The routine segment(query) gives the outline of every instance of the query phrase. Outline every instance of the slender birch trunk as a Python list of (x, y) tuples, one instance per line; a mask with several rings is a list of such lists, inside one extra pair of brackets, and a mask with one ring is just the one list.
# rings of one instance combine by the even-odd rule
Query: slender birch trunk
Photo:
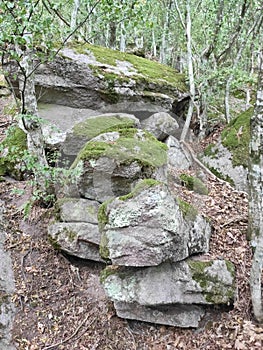
[(248, 236), (252, 241), (252, 245), (255, 249), (252, 264), (250, 281), (251, 295), (254, 315), (258, 322), (263, 323), (263, 315), (262, 292), (261, 283), (263, 264), (263, 71), (262, 56), (261, 58), (256, 105), (255, 107), (254, 114), (251, 120), (250, 160), (249, 169), (249, 223)]
[(186, 20), (186, 24), (185, 28), (187, 41), (187, 56), (188, 70), (188, 74), (190, 89), (190, 99), (188, 111), (186, 119), (181, 135), (180, 140), (183, 141), (185, 140), (186, 136), (190, 126), (192, 115), (194, 110), (195, 88), (194, 74), (193, 65), (192, 53), (191, 32), (191, 13), (190, 6), (191, 0), (187, 0), (186, 9), (187, 13)]
[(125, 25), (123, 21), (122, 21), (120, 25), (120, 50), (121, 52), (125, 52), (126, 50), (126, 38)]
[(80, 1), (78, 0), (74, 0), (74, 4), (71, 16), (71, 19), (70, 28), (72, 32), (76, 27), (77, 25), (77, 16), (80, 4)]

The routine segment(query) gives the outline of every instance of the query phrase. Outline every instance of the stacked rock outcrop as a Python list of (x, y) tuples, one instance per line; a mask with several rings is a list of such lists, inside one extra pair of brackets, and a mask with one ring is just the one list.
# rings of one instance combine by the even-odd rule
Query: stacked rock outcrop
[[(140, 128), (140, 124), (126, 115), (110, 128), (105, 126), (105, 130), (85, 143), (77, 155), (71, 167), (81, 169), (75, 182), (62, 189), (63, 197), (57, 203), (59, 220), (49, 226), (49, 235), (53, 245), (71, 255), (86, 259), (104, 262), (110, 264), (101, 274), (101, 282), (108, 296), (113, 302), (118, 316), (131, 319), (182, 327), (198, 327), (204, 318), (215, 305), (232, 305), (235, 295), (234, 265), (224, 260), (204, 260), (202, 253), (209, 252), (209, 242), (212, 230), (209, 220), (200, 214), (196, 208), (177, 197), (171, 192), (167, 179), (167, 169), (175, 166), (179, 161), (172, 153), (177, 152), (178, 159), (183, 155), (180, 145), (170, 133), (169, 128), (162, 132), (158, 129), (166, 127), (157, 122), (154, 134)], [(160, 142), (153, 134), (162, 139), (167, 132), (166, 143)], [(189, 159), (185, 158), (182, 167), (189, 168)], [(153, 128), (153, 124), (147, 122), (144, 127)], [(101, 121), (103, 116), (95, 116)]]
[(232, 304), (235, 294), (234, 279), (234, 268), (231, 263), (223, 260), (217, 260), (207, 261), (195, 254), (208, 252), (211, 227), (207, 219), (198, 213), (194, 207), (172, 196), (165, 184), (150, 180), (144, 180), (135, 187), (134, 191), (126, 196), (117, 198), (102, 205), (99, 211), (99, 218), (102, 234), (100, 250), (103, 257), (110, 260), (113, 265), (108, 267), (102, 272), (101, 281), (108, 295), (113, 302), (118, 316), (133, 319), (182, 327), (197, 327), (211, 305)]

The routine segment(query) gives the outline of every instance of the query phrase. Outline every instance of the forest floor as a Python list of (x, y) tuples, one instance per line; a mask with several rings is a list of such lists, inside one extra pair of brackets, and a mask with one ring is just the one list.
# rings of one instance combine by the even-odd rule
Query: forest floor
[[(233, 262), (236, 268), (237, 295), (233, 308), (229, 311), (218, 311), (217, 317), (211, 320), (201, 329), (184, 329), (121, 319), (116, 316), (112, 303), (107, 299), (99, 282), (100, 271), (104, 268), (103, 264), (69, 258), (53, 249), (47, 238), (47, 226), (53, 215), (53, 210), (34, 206), (28, 219), (24, 219), (21, 208), (31, 196), (31, 187), (29, 181), (16, 181), (10, 178), (0, 183), (0, 199), (4, 200), (6, 205), (6, 230), (8, 234), (6, 249), (11, 252), (15, 277), (16, 291), (12, 299), (17, 309), (13, 330), (13, 338), (18, 350), (60, 350), (64, 349), (93, 350), (179, 350), (198, 349), (220, 350), (225, 349), (250, 350), (263, 349), (263, 328), (255, 323), (252, 316), (249, 283), (252, 253), (246, 238), (248, 199), (245, 193), (234, 190), (227, 184), (206, 176), (206, 184), (209, 189), (209, 195), (199, 195), (174, 183), (172, 191), (197, 207), (202, 213), (210, 218), (214, 228), (210, 244), (209, 258), (226, 258)], [(3, 105), (0, 105), (0, 141), (4, 136), (4, 131), (11, 121), (9, 117), (3, 113)]]

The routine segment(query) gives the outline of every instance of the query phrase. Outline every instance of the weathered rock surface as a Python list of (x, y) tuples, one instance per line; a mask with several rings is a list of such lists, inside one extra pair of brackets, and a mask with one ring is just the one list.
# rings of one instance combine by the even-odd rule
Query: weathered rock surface
[(120, 302), (114, 302), (114, 306), (116, 310), (117, 315), (122, 318), (136, 320), (158, 324), (164, 324), (164, 325), (180, 327), (185, 328), (197, 328), (205, 314), (204, 308), (194, 305), (180, 305), (182, 304), (151, 307), (141, 305), (134, 303), (132, 304)]
[(102, 272), (101, 279), (106, 292), (109, 297), (114, 303), (117, 313), (121, 317), (134, 318), (150, 322), (162, 323), (176, 326), (187, 327), (197, 327), (201, 318), (205, 313), (205, 309), (201, 305), (222, 304), (228, 305), (232, 304), (235, 296), (234, 267), (231, 263), (223, 260), (206, 261), (189, 259), (189, 260), (173, 263), (165, 263), (155, 267), (150, 267), (142, 269), (127, 267), (123, 267), (109, 266)]
[(192, 165), (192, 163), (190, 155), (183, 150), (181, 146), (179, 141), (173, 136), (169, 136), (165, 142), (168, 147), (168, 167), (177, 170), (175, 171), (182, 170), (189, 170)]
[(98, 115), (94, 117), (90, 117), (83, 121), (74, 125), (70, 133), (68, 133), (62, 146), (62, 151), (65, 156), (69, 156), (75, 158), (83, 146), (89, 141), (95, 137), (99, 135), (104, 133), (113, 128), (117, 129), (120, 128), (136, 127), (140, 127), (140, 122), (136, 117), (131, 114), (119, 113), (108, 113), (106, 114)]
[(61, 222), (84, 222), (94, 224), (98, 224), (97, 216), (100, 203), (97, 202), (97, 201), (80, 198), (64, 198), (57, 201), (56, 206), (58, 209)]
[(101, 251), (105, 254), (104, 258), (109, 258), (113, 264), (128, 266), (149, 266), (158, 265), (166, 261), (171, 261), (173, 262), (182, 260), (193, 254), (208, 251), (211, 232), (211, 227), (207, 220), (199, 214), (195, 208), (182, 201), (177, 202), (171, 194), (165, 184), (158, 183), (145, 180), (138, 184), (130, 195), (115, 199), (102, 207), (104, 211), (103, 221), (107, 223), (104, 227), (101, 245)]
[(227, 125), (223, 131), (222, 131), (220, 139), (217, 144), (213, 145), (214, 144), (209, 145), (204, 152), (204, 154), (200, 155), (202, 162), (206, 164), (208, 168), (219, 177), (227, 181), (238, 190), (248, 192), (247, 173), (248, 175), (249, 153), (250, 127), (250, 120), (254, 110), (253, 107), (241, 113)]
[(206, 156), (204, 155), (200, 157), (202, 161), (206, 166), (220, 177), (229, 182), (238, 190), (243, 191), (248, 191), (247, 175), (248, 173), (247, 169), (241, 165), (237, 166), (233, 166), (232, 155), (230, 151), (219, 142), (211, 151), (212, 154)]
[(168, 136), (173, 135), (179, 127), (179, 126), (176, 120), (169, 114), (165, 112), (160, 112), (152, 115), (141, 123), (142, 128), (152, 133), (157, 139), (161, 141), (165, 140)]
[(57, 220), (59, 221), (48, 226), (48, 232), (50, 240), (54, 247), (76, 257), (97, 261), (103, 261), (99, 254), (99, 246), (101, 238), (101, 235), (98, 229), (98, 222), (97, 218), (99, 203), (95, 201), (81, 198), (64, 198), (57, 201), (56, 205), (57, 211)]
[(126, 194), (130, 192), (132, 187), (135, 182), (142, 178), (153, 178), (164, 181), (166, 180), (166, 169), (167, 155), (166, 146), (157, 140), (150, 134), (146, 132), (132, 128), (125, 128), (118, 131), (102, 134), (88, 142), (79, 153), (73, 167), (82, 164), (82, 173), (79, 178), (77, 185), (81, 197), (92, 199), (102, 202), (110, 198)]
[[(179, 100), (182, 94), (185, 90), (184, 77), (172, 69), (154, 62), (132, 55), (122, 53), (104, 48), (94, 47), (90, 45), (83, 44), (74, 48), (66, 48), (62, 50), (55, 60), (46, 64), (41, 64), (35, 73), (35, 79), (36, 89), (42, 102), (55, 103), (70, 107), (99, 109), (109, 104), (125, 101), (144, 101), (170, 108), (175, 99)], [(142, 69), (148, 65), (146, 72)]]
[(84, 222), (58, 222), (48, 226), (48, 234), (51, 242), (54, 247), (55, 248), (63, 251), (70, 255), (76, 256), (80, 258), (92, 260), (97, 261), (103, 261), (99, 254), (100, 235), (97, 224), (88, 223)]

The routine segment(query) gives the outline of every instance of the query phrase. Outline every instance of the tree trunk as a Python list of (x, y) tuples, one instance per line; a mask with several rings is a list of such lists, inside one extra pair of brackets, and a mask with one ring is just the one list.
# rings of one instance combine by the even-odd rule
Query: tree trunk
[(156, 42), (154, 29), (152, 29), (152, 56), (155, 58), (157, 55), (157, 51)]
[(72, 32), (76, 27), (77, 25), (77, 14), (79, 9), (80, 3), (80, 1), (78, 0), (74, 0), (74, 4), (71, 16), (71, 19), (70, 28)]
[(165, 64), (167, 63), (167, 35), (169, 20), (169, 9), (167, 9), (164, 15), (165, 16), (164, 20), (164, 24), (162, 32), (161, 46), (160, 49), (160, 63)]
[(116, 35), (117, 27), (116, 22), (112, 22), (114, 21), (110, 22), (109, 27), (109, 47), (113, 49), (117, 48), (116, 47)]
[(253, 308), (254, 315), (258, 322), (263, 323), (263, 314), (262, 295), (261, 282), (263, 263), (263, 73), (262, 58), (261, 60), (259, 74), (257, 97), (255, 109), (253, 117), (251, 119), (251, 129), (250, 152), (249, 177), (249, 219), (248, 236), (252, 241), (252, 245), (255, 249), (251, 271), (250, 283)]
[(123, 21), (122, 21), (120, 25), (120, 50), (121, 52), (125, 52), (126, 50), (126, 40), (125, 25)]
[(20, 69), (21, 73), (19, 79), (19, 87), (21, 99), (21, 116), (23, 125), (25, 130), (27, 134), (28, 148), (31, 154), (36, 157), (38, 163), (45, 166), (47, 165), (44, 149), (44, 145), (42, 131), (40, 123), (39, 124), (37, 103), (35, 91), (34, 77), (33, 70), (34, 72), (33, 59), (29, 49), (27, 48), (23, 51), (19, 48), (16, 49), (22, 57), (20, 64)]
[(187, 13), (186, 24), (185, 30), (186, 28), (187, 46), (187, 56), (188, 70), (188, 74), (190, 89), (190, 99), (188, 111), (185, 123), (182, 132), (180, 139), (182, 141), (184, 141), (188, 132), (191, 121), (192, 116), (194, 109), (195, 87), (194, 75), (193, 66), (192, 54), (191, 31), (191, 19), (190, 4), (191, 0), (187, 0), (186, 9)]

